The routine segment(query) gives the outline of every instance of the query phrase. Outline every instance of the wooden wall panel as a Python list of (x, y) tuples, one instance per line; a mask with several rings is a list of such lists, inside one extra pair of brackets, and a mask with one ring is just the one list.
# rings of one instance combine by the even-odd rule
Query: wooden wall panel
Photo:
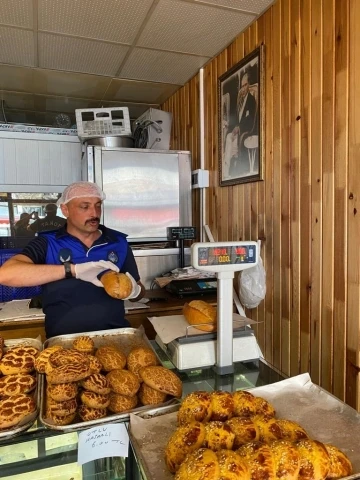
[[(206, 193), (206, 220), (217, 240), (262, 240), (262, 257), (267, 271), (267, 294), (264, 302), (246, 314), (260, 322), (255, 331), (266, 360), (289, 376), (308, 371), (314, 381), (360, 410), (359, 380), (360, 360), (360, 178), (358, 166), (360, 154), (360, 2), (356, 0), (278, 0), (272, 7), (204, 68), (205, 122), (205, 166), (210, 172), (210, 186)], [(217, 78), (262, 43), (265, 51), (264, 117), (265, 121), (264, 163), (264, 181), (226, 187), (219, 187)], [(173, 113), (172, 149), (191, 149), (194, 169), (200, 167), (199, 134), (199, 76), (196, 76), (162, 106)], [(199, 219), (199, 193), (194, 191), (194, 216)]]

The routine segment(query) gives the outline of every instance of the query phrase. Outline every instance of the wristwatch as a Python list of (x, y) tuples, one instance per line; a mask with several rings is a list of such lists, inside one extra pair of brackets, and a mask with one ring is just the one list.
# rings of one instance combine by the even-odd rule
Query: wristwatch
[(73, 277), (71, 269), (71, 263), (69, 262), (64, 262), (65, 273), (65, 277), (66, 279), (73, 278)]

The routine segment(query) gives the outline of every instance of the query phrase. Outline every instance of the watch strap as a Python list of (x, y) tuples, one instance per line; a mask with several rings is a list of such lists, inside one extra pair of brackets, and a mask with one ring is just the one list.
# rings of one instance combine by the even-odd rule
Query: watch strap
[(66, 279), (73, 278), (73, 277), (71, 269), (71, 263), (69, 262), (64, 262), (65, 273), (65, 277)]

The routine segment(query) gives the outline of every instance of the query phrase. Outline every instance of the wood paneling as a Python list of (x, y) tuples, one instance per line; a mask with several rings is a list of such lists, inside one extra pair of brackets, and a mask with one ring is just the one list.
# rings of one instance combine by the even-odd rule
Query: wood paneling
[[(360, 355), (360, 177), (358, 164), (360, 156), (360, 4), (358, 0), (279, 0), (204, 69), (205, 121), (205, 166), (210, 172), (210, 185), (206, 193), (206, 220), (217, 240), (262, 240), (262, 256), (267, 272), (267, 296), (257, 309), (248, 311), (248, 315), (260, 322), (257, 327), (257, 338), (267, 361), (289, 376), (309, 371), (312, 380), (360, 410), (359, 379)], [(217, 78), (260, 44), (265, 46), (265, 100), (264, 181), (220, 188), (218, 174), (218, 129)], [(199, 134), (199, 75), (162, 106), (173, 113), (174, 121), (171, 149), (188, 149), (192, 152), (194, 169), (200, 167)], [(199, 227), (199, 193), (194, 191), (194, 214)]]

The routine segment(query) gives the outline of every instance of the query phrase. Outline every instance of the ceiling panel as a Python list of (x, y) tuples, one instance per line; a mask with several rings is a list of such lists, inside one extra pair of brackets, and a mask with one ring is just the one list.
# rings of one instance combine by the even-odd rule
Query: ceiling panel
[(272, 4), (274, 0), (255, 0), (257, 1), (251, 0), (191, 0), (196, 3), (203, 4), (208, 4), (240, 10), (240, 11), (253, 13), (257, 15), (266, 9)]
[(0, 26), (0, 63), (4, 63), (27, 66), (35, 66), (34, 40), (32, 31), (30, 31), (14, 28)]
[(131, 102), (135, 102), (139, 101), (148, 103), (161, 104), (167, 100), (171, 95), (177, 91), (180, 86), (176, 85), (150, 82), (144, 82), (120, 79), (112, 79), (112, 80), (103, 98), (105, 100), (123, 100)]
[(244, 29), (255, 17), (251, 15), (223, 9), (173, 0), (160, 0), (153, 14), (148, 21), (137, 43), (138, 46), (188, 53), (211, 57), (218, 53), (226, 45), (231, 42), (240, 30)]
[(191, 78), (209, 59), (205, 57), (186, 55), (175, 53), (158, 51), (139, 48), (135, 48), (129, 56), (119, 76), (123, 78), (127, 78), (157, 82), (171, 83), (181, 85)]
[(18, 109), (35, 110), (35, 99), (33, 94), (23, 93), (16, 93), (12, 92), (2, 91), (1, 94), (1, 99), (4, 100), (6, 108), (14, 109)]
[(153, 0), (108, 0), (104, 1), (94, 0), (39, 0), (39, 30), (68, 34), (96, 39), (105, 40), (123, 43), (131, 44), (147, 14)]
[(24, 27), (31, 28), (33, 27), (33, 4), (31, 0), (1, 0), (0, 24), (3, 24)]
[(102, 75), (114, 76), (118, 69), (128, 50), (125, 46), (70, 37), (65, 37), (51, 34), (39, 33), (39, 66), (45, 68), (72, 71)]
[(6, 90), (10, 90), (22, 92), (33, 92), (35, 84), (34, 79), (34, 74), (35, 70), (27, 67), (22, 67), (10, 65), (0, 65), (0, 89)]

